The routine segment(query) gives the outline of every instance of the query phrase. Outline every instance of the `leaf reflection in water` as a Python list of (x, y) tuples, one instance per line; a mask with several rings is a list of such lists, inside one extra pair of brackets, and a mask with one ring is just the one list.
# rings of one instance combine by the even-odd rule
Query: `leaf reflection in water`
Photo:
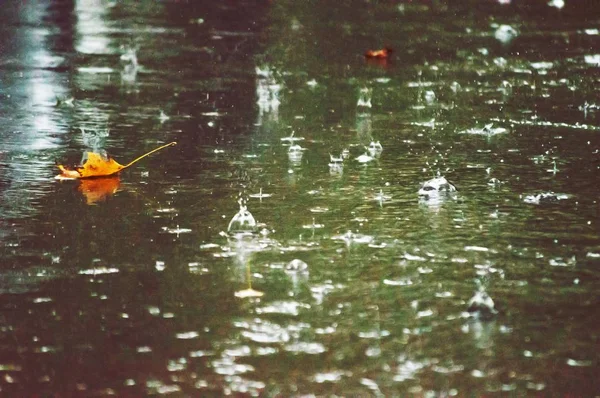
[(78, 189), (84, 196), (88, 205), (93, 205), (105, 200), (117, 192), (120, 185), (120, 181), (119, 177), (104, 177), (106, 178), (86, 179), (81, 180)]

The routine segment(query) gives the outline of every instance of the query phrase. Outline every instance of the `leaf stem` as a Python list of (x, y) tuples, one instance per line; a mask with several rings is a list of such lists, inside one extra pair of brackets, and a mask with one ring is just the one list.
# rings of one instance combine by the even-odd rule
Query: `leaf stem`
[(126, 168), (132, 165), (142, 159), (154, 153), (167, 147), (168, 147), (178, 144), (175, 142), (171, 142), (167, 144), (166, 144), (154, 149), (149, 152), (142, 155), (125, 165), (121, 170)]

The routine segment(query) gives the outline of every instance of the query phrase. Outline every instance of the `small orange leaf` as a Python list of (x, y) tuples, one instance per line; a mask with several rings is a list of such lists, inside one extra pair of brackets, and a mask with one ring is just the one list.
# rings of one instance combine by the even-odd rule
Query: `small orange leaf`
[(384, 59), (388, 58), (392, 52), (392, 49), (387, 47), (379, 50), (369, 50), (364, 54), (366, 58), (369, 58)]
[(82, 179), (78, 189), (85, 196), (87, 205), (91, 205), (104, 200), (111, 195), (117, 192), (120, 185), (120, 181), (119, 177), (103, 177), (105, 178)]
[(137, 158), (125, 165), (120, 164), (113, 159), (109, 157), (106, 158), (99, 154), (94, 152), (87, 152), (87, 159), (83, 165), (72, 168), (67, 166), (59, 165), (57, 166), (62, 173), (56, 176), (57, 179), (81, 179), (97, 177), (105, 177), (115, 175), (124, 169), (132, 165), (143, 158), (157, 151), (170, 146), (176, 145), (176, 141), (171, 143), (161, 146)]

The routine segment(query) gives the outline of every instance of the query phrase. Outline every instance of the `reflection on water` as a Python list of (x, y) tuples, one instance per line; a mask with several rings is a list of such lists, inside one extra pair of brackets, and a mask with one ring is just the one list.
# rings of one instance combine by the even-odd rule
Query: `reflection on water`
[[(594, 316), (599, 282), (598, 187), (600, 149), (597, 86), (599, 10), (576, 2), (538, 1), (339, 3), (241, 1), (221, 3), (74, 1), (10, 1), (0, 19), (0, 77), (4, 85), (0, 107), (0, 251), (1, 341), (0, 390), (7, 395), (239, 395), (450, 396), (508, 394), (593, 395), (599, 389)], [(117, 177), (62, 183), (54, 181), (56, 160), (78, 162), (86, 150), (126, 159), (170, 141), (180, 143), (170, 152), (140, 162)], [(367, 49), (393, 48), (385, 63), (364, 59)]]
[(119, 187), (120, 183), (119, 177), (105, 177), (103, 178), (86, 179), (79, 181), (79, 190), (84, 196), (88, 205), (92, 205), (105, 200), (112, 195), (116, 193)]

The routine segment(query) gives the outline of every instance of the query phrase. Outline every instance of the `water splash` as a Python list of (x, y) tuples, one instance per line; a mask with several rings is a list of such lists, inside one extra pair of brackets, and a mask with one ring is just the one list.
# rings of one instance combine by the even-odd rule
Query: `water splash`
[(135, 83), (137, 77), (137, 73), (139, 69), (139, 65), (137, 55), (137, 48), (132, 46), (125, 46), (123, 52), (120, 57), (120, 61), (122, 65), (121, 78), (122, 82), (127, 84), (131, 84)]
[(254, 194), (250, 194), (249, 197), (253, 198), (257, 198), (261, 200), (261, 202), (263, 198), (268, 198), (272, 196), (272, 194), (264, 193), (263, 192), (262, 188), (260, 188), (259, 191), (259, 193)]
[(262, 67), (256, 67), (257, 83), (256, 90), (257, 100), (257, 104), (259, 107), (259, 114), (261, 115), (269, 113), (274, 115), (274, 118), (277, 119), (278, 110), (281, 103), (280, 97), (281, 95), (282, 86), (275, 77), (274, 71), (268, 66)]
[(504, 45), (508, 45), (517, 37), (519, 33), (516, 29), (509, 25), (505, 24), (498, 26), (494, 33), (494, 37)]
[(244, 200), (240, 198), (238, 202), (240, 207), (239, 211), (234, 215), (229, 224), (227, 228), (228, 232), (251, 232), (255, 230), (257, 225), (256, 221), (253, 216), (248, 210)]
[(418, 196), (428, 199), (433, 199), (437, 198), (448, 197), (457, 191), (456, 190), (455, 186), (450, 183), (445, 177), (439, 176), (423, 183), (421, 187), (418, 192)]
[(369, 110), (372, 106), (372, 88), (364, 87), (359, 90), (359, 95), (357, 103), (357, 107), (360, 108), (369, 108)]
[(467, 311), (472, 316), (478, 319), (490, 319), (499, 312), (495, 309), (495, 304), (493, 300), (489, 295), (485, 289), (482, 281), (477, 280), (478, 285), (478, 289), (473, 296), (469, 301), (467, 307)]

